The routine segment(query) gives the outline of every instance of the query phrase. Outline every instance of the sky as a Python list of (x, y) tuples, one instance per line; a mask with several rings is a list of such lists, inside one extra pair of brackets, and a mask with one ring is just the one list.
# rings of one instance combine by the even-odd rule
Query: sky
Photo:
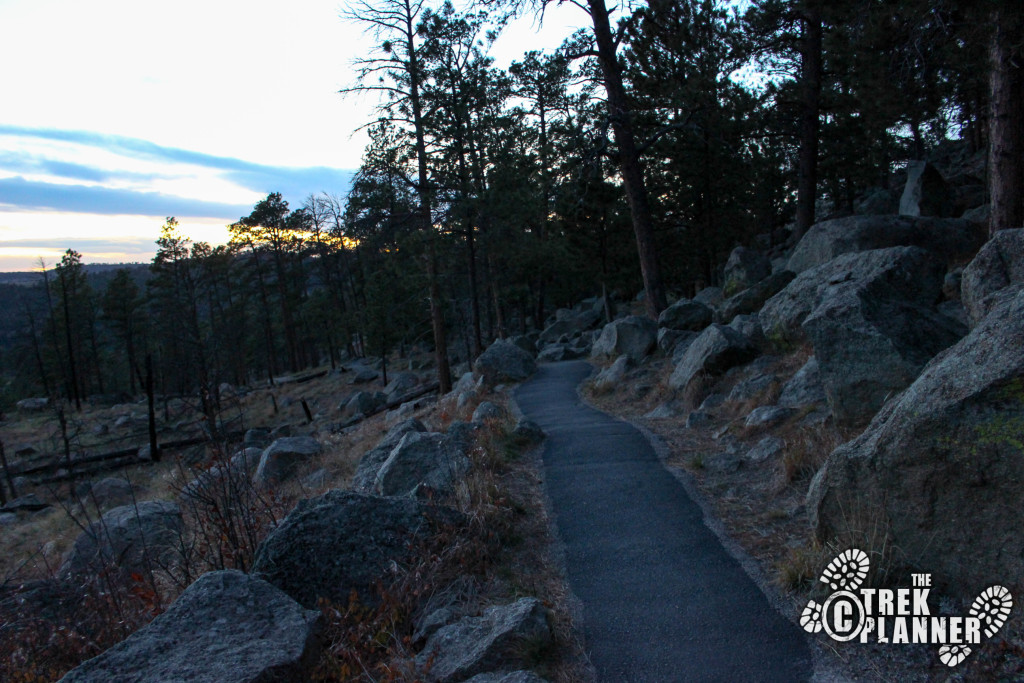
[[(69, 248), (81, 252), (86, 263), (146, 262), (153, 256), (154, 242), (167, 216), (176, 216), (185, 235), (217, 245), (227, 240), (226, 225), (249, 213), (256, 201), (277, 190), (296, 208), (309, 194), (324, 191), (344, 195), (367, 140), (355, 129), (373, 119), (373, 96), (339, 96), (338, 89), (354, 84), (353, 59), (369, 54), (374, 43), (363, 27), (339, 18), (346, 2), (337, 0), (177, 0), (170, 2), (139, 0), (0, 0), (0, 123), (0, 272), (37, 268), (40, 256), (50, 266)], [(506, 66), (530, 49), (552, 49), (589, 18), (570, 4), (548, 9), (542, 28), (531, 15), (514, 21), (490, 52), (499, 66)]]

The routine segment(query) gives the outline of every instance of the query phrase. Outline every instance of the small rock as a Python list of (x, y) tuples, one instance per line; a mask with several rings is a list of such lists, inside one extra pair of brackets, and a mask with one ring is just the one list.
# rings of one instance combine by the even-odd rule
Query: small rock
[(511, 668), (522, 664), (523, 644), (528, 642), (533, 649), (552, 642), (548, 611), (536, 598), (523, 598), (510, 605), (487, 608), (481, 617), (466, 617), (453, 624), (440, 628), (429, 638), (425, 647), (416, 659), (419, 666), (424, 668), (430, 660), (430, 678), (439, 683), (452, 683), (465, 680), (476, 674)]
[(780, 438), (768, 435), (762, 439), (746, 453), (746, 459), (751, 462), (761, 462), (775, 457), (781, 453), (785, 444)]
[(477, 407), (473, 413), (471, 421), (481, 423), (488, 421), (497, 421), (504, 420), (506, 416), (505, 410), (499, 406), (489, 401), (483, 401)]
[(514, 437), (519, 440), (530, 444), (539, 443), (544, 440), (546, 436), (542, 428), (536, 423), (527, 419), (520, 419), (516, 424), (512, 432)]
[(688, 414), (686, 421), (686, 427), (689, 429), (696, 429), (709, 426), (712, 422), (712, 418), (709, 414), (697, 411), (693, 411)]
[(778, 406), (761, 406), (753, 410), (747, 417), (745, 421), (745, 427), (757, 427), (770, 428), (782, 422), (787, 419), (795, 413), (795, 409)]
[(300, 464), (320, 454), (322, 450), (320, 444), (314, 439), (310, 437), (286, 437), (275, 440), (262, 454), (255, 475), (255, 480), (262, 484), (272, 484), (279, 483), (287, 479)]

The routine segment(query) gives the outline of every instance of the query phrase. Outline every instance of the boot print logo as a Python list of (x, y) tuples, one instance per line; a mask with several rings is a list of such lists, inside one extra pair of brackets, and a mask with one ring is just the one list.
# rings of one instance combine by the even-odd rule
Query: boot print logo
[(809, 633), (824, 632), (836, 641), (851, 641), (857, 638), (863, 643), (873, 641), (892, 644), (929, 643), (939, 645), (938, 655), (943, 664), (954, 667), (963, 662), (972, 652), (972, 647), (994, 636), (1008, 619), (1013, 603), (1011, 594), (1005, 587), (997, 585), (987, 588), (973, 601), (967, 616), (932, 616), (927, 600), (931, 584), (931, 574), (914, 574), (912, 588), (876, 589), (863, 587), (870, 568), (870, 561), (866, 553), (858, 549), (848, 549), (833, 559), (823, 571), (820, 580), (833, 591), (822, 603), (810, 600), (800, 616), (800, 625)]

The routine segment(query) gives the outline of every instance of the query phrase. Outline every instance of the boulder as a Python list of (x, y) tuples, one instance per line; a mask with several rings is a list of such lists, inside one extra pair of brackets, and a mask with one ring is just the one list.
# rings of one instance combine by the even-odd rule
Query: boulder
[(509, 339), (510, 342), (532, 355), (536, 354), (537, 350), (537, 344), (530, 336), (524, 335), (515, 335)]
[(380, 392), (375, 392), (359, 391), (346, 400), (341, 409), (341, 417), (348, 418), (358, 415), (370, 415), (378, 411), (385, 406), (388, 400), (384, 393)]
[(702, 303), (685, 299), (680, 299), (660, 313), (658, 320), (658, 327), (679, 331), (701, 331), (712, 322), (713, 312), (709, 307)]
[(76, 488), (76, 493), (83, 504), (102, 513), (114, 508), (130, 504), (135, 500), (136, 494), (132, 485), (128, 480), (122, 478), (108, 477), (94, 483), (87, 483)]
[(536, 370), (536, 364), (532, 355), (510, 342), (503, 340), (497, 340), (477, 358), (473, 365), (474, 373), (479, 377), (483, 378), (485, 385), (494, 386), (503, 382), (518, 382), (529, 378)]
[(19, 413), (36, 413), (41, 412), (48, 408), (49, 404), (49, 398), (26, 398), (16, 402), (16, 408)]
[(723, 288), (711, 286), (703, 289), (694, 296), (692, 300), (697, 303), (701, 303), (709, 307), (714, 308), (724, 300)]
[(268, 681), (307, 681), (317, 661), (320, 612), (305, 609), (280, 590), (266, 582), (235, 570), (225, 570), (204, 574), (184, 591), (164, 613), (117, 645), (69, 672), (61, 681), (65, 683), (105, 681), (188, 681), (216, 683), (262, 683)]
[(750, 401), (763, 395), (772, 388), (777, 385), (778, 379), (775, 375), (765, 375), (761, 374), (739, 382), (732, 389), (725, 399), (729, 402), (743, 402)]
[(818, 363), (815, 357), (811, 356), (808, 360), (783, 386), (778, 401), (778, 405), (783, 407), (800, 408), (807, 406), (824, 404), (827, 400), (820, 376)]
[(687, 340), (691, 341), (697, 337), (698, 333), (690, 331), (681, 331), (664, 328), (659, 328), (657, 336), (657, 347), (665, 354), (671, 356), (676, 348), (677, 344), (683, 340)]
[(381, 496), (414, 496), (422, 486), (427, 490), (444, 494), (450, 492), (455, 482), (467, 473), (471, 464), (461, 443), (444, 434), (409, 431), (397, 444), (378, 470), (373, 490)]
[(710, 326), (693, 341), (677, 364), (669, 380), (670, 388), (688, 393), (696, 389), (706, 376), (716, 376), (735, 366), (748, 362), (757, 356), (757, 350), (746, 337), (729, 327), (715, 323)]
[(368, 493), (372, 492), (375, 486), (377, 475), (381, 467), (404, 436), (411, 432), (427, 432), (426, 428), (418, 419), (407, 419), (391, 428), (376, 446), (364, 454), (360, 460), (353, 478), (352, 489), (359, 492)]
[(780, 438), (768, 435), (761, 440), (746, 452), (745, 459), (750, 462), (760, 462), (777, 457), (781, 454), (786, 444)]
[(758, 251), (739, 246), (732, 251), (726, 263), (724, 270), (724, 296), (729, 296), (748, 288), (770, 276), (772, 272), (771, 263), (767, 256)]
[(528, 444), (534, 444), (542, 442), (547, 437), (542, 428), (536, 423), (527, 419), (520, 419), (513, 428), (512, 434), (514, 438)]
[(270, 443), (270, 434), (269, 430), (257, 428), (251, 428), (246, 431), (244, 435), (243, 445), (246, 447), (252, 447), (265, 448)]
[(622, 383), (628, 370), (633, 366), (632, 360), (627, 356), (621, 356), (610, 366), (602, 370), (593, 381), (593, 389), (600, 393), (608, 392), (614, 390), (616, 386)]
[(929, 250), (944, 264), (967, 262), (986, 240), (986, 232), (977, 224), (964, 219), (940, 218), (915, 218), (904, 216), (851, 216), (822, 222), (812, 226), (798, 244), (788, 262), (788, 269), (798, 274), (828, 262), (843, 254), (902, 246), (918, 246)]
[(954, 194), (938, 170), (927, 161), (909, 161), (907, 168), (907, 180), (900, 200), (899, 211), (900, 215), (913, 217), (926, 216), (948, 217), (953, 215), (955, 205)]
[(414, 389), (420, 384), (419, 376), (411, 372), (399, 372), (391, 377), (383, 392), (386, 397), (386, 402), (390, 402), (400, 398)]
[(1019, 503), (1024, 477), (1024, 459), (1020, 458), (1024, 427), (1024, 290), (998, 304), (965, 338), (933, 359), (906, 390), (887, 403), (860, 436), (833, 451), (810, 485), (807, 507), (816, 536), (822, 540), (861, 540), (859, 532), (870, 531), (879, 543), (898, 550), (897, 559), (916, 570), (930, 572), (945, 594), (949, 590), (968, 598), (993, 583), (1024, 575), (1024, 510)]
[(967, 331), (961, 324), (939, 313), (934, 307), (887, 297), (888, 293), (849, 283), (832, 288), (803, 323), (802, 328), (813, 345), (820, 375), (833, 416), (840, 425), (855, 426), (866, 424), (887, 398), (910, 384), (928, 361), (940, 351), (957, 342)]
[(78, 536), (60, 567), (59, 576), (64, 579), (72, 580), (77, 577), (88, 577), (115, 566), (126, 577), (134, 573), (147, 575), (149, 571), (170, 563), (174, 558), (176, 549), (180, 547), (183, 521), (179, 506), (169, 501), (153, 500), (117, 507), (107, 512)]
[(779, 292), (795, 278), (795, 274), (788, 270), (782, 270), (743, 290), (719, 304), (716, 316), (717, 322), (725, 322), (733, 320), (736, 316), (758, 312), (766, 301)]
[(767, 340), (761, 327), (760, 321), (756, 314), (741, 314), (734, 317), (728, 324), (728, 326), (744, 335), (756, 346), (760, 348), (768, 348)]
[(575, 348), (569, 344), (565, 343), (555, 343), (547, 346), (537, 355), (537, 362), (558, 362), (566, 360), (573, 360), (579, 358), (585, 354)]
[(896, 214), (899, 210), (899, 199), (893, 191), (882, 188), (874, 188), (866, 193), (854, 203), (854, 213), (858, 215), (869, 215)]
[(594, 357), (612, 357), (623, 355), (630, 357), (634, 362), (639, 362), (652, 351), (655, 346), (657, 337), (657, 324), (648, 318), (637, 316), (629, 316), (614, 321), (605, 325), (599, 337), (594, 343), (591, 354)]
[(262, 454), (254, 478), (256, 482), (263, 484), (270, 484), (279, 483), (287, 479), (301, 463), (308, 461), (321, 453), (322, 449), (319, 443), (311, 437), (286, 437), (275, 440)]
[(371, 369), (360, 363), (355, 363), (350, 368), (353, 373), (349, 380), (349, 384), (363, 384), (371, 382), (377, 379), (380, 374), (376, 371)]
[(875, 307), (889, 301), (929, 307), (939, 300), (945, 269), (926, 250), (915, 247), (896, 247), (870, 251), (844, 254), (824, 264), (801, 273), (781, 291), (766, 302), (757, 316), (769, 342), (782, 349), (806, 342), (808, 338), (802, 324), (824, 301), (834, 299), (843, 291), (852, 290)]
[(772, 405), (770, 406), (761, 406), (756, 408), (749, 414), (745, 420), (744, 426), (748, 428), (770, 428), (776, 426), (790, 417), (795, 413), (795, 409)]
[(976, 325), (1004, 298), (1013, 296), (1016, 289), (1024, 285), (1024, 228), (998, 231), (981, 249), (977, 255), (963, 271), (961, 282), (961, 298), (972, 326)]
[(488, 420), (504, 420), (507, 414), (503, 408), (489, 401), (483, 401), (476, 408), (471, 418), (472, 422), (484, 422)]
[(302, 500), (259, 546), (252, 569), (252, 574), (268, 581), (308, 608), (315, 608), (320, 597), (345, 608), (354, 589), (364, 604), (375, 604), (379, 598), (377, 591), (378, 582), (386, 580), (392, 562), (403, 564), (414, 558), (422, 556), (423, 544), (435, 538), (436, 532), (461, 522), (461, 515), (447, 508), (433, 506), (411, 498), (386, 498), (336, 490), (331, 490), (320, 496)]
[(527, 645), (531, 649), (547, 646), (552, 643), (549, 611), (536, 598), (522, 598), (511, 605), (488, 607), (480, 617), (467, 617), (437, 630), (428, 640), (423, 650), (415, 659), (421, 668), (426, 668), (429, 661), (429, 679), (441, 683), (452, 683), (465, 680), (477, 674), (522, 666)]

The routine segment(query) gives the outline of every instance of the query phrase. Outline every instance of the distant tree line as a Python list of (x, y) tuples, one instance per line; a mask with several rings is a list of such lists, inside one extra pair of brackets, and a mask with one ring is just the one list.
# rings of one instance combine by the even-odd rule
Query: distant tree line
[(347, 196), (315, 194), (293, 210), (280, 194), (270, 194), (232, 226), (229, 245), (192, 243), (169, 218), (145, 278), (123, 271), (96, 289), (72, 250), (41, 276), (40, 295), (21, 308), (18, 334), (6, 337), (2, 359), (8, 397), (40, 392), (78, 402), (93, 393), (140, 392), (148, 357), (160, 394), (198, 393), (216, 407), (220, 383), (245, 384), (356, 356), (431, 349), (442, 390), (451, 385), (450, 363), (477, 356), (491, 339), (541, 326), (554, 310), (588, 295), (616, 292), (630, 298), (643, 288), (649, 314), (656, 315), (671, 294), (688, 295), (720, 280), (719, 265), (737, 243), (770, 245), (800, 235), (818, 219), (853, 213), (855, 200), (871, 187), (889, 188), (897, 167), (953, 140), (988, 157), (992, 229), (1023, 225), (1021, 12), (1009, 2), (756, 0), (737, 13), (733, 4), (708, 0), (655, 0), (610, 12), (603, 0), (580, 1), (594, 22), (551, 53), (529, 52), (507, 70), (496, 68), (487, 51), (508, 12), (541, 7), (496, 0), (468, 13), (422, 0), (365, 0), (351, 3), (346, 15), (375, 33), (377, 49), (357, 62), (358, 79), (343, 93), (379, 93), (378, 117), (366, 124), (371, 139)]

